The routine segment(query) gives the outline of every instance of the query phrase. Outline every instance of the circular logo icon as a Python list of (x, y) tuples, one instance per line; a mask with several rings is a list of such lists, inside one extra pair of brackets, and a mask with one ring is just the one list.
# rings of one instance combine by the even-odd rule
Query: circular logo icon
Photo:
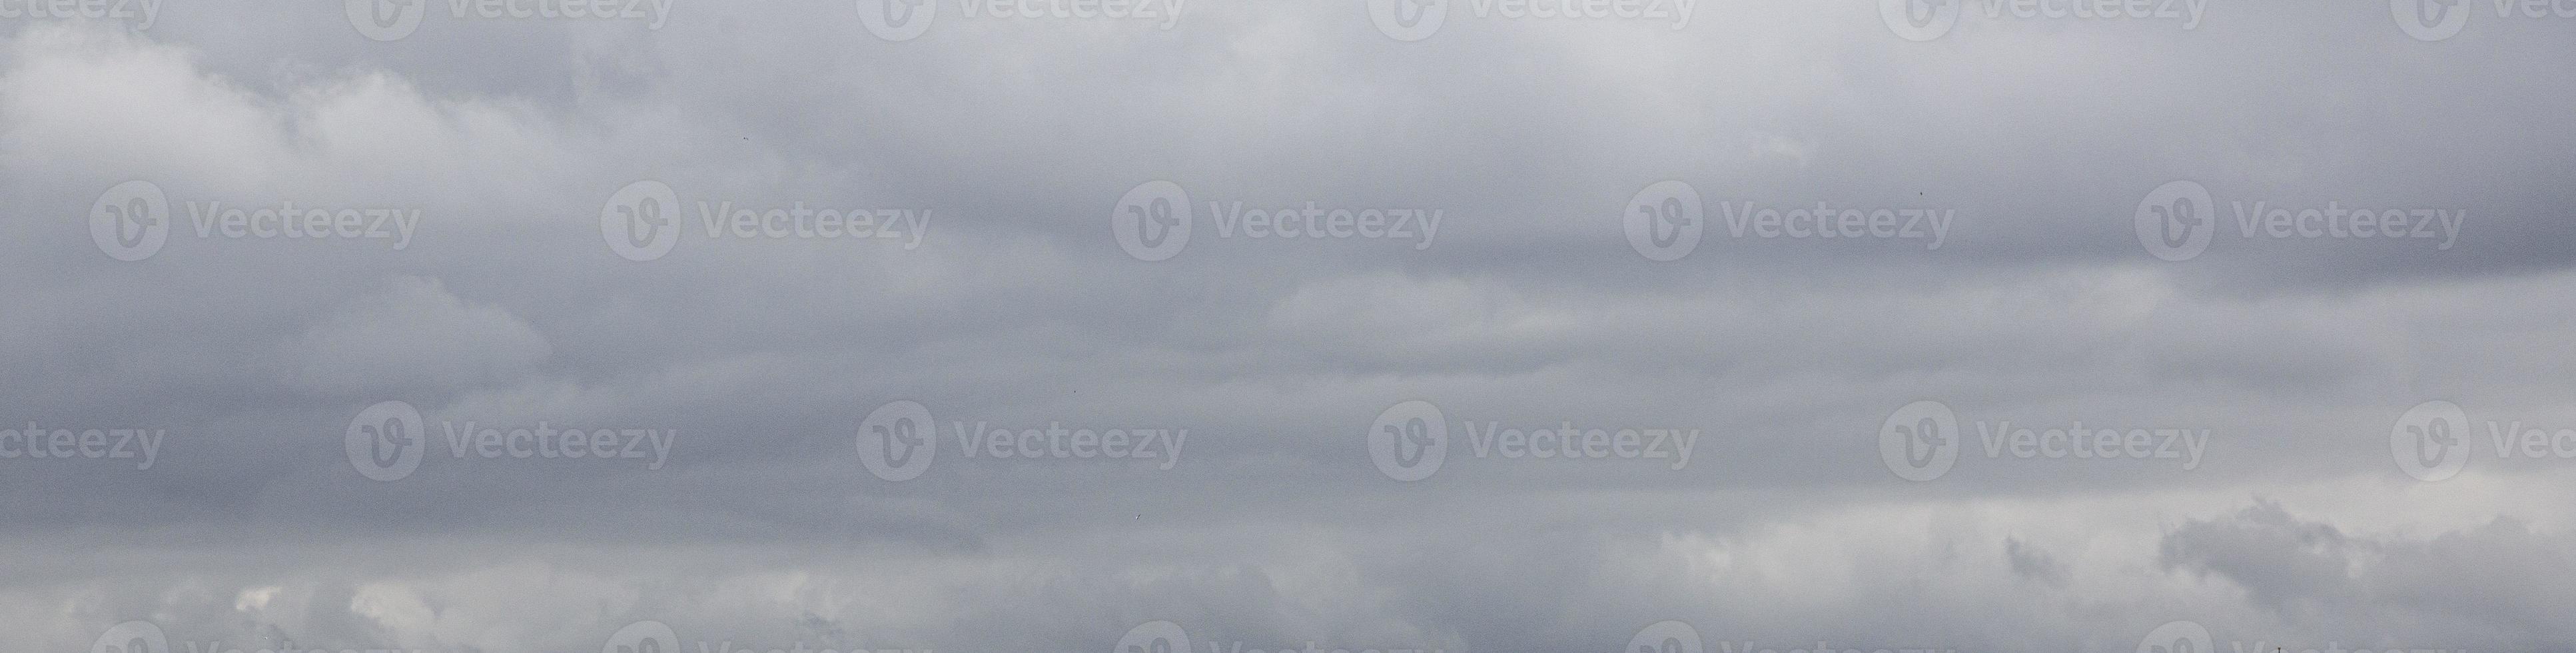
[(1447, 0), (1368, 0), (1367, 5), (1372, 21), (1382, 33), (1398, 41), (1411, 42), (1423, 40), (1437, 32), (1445, 21)]
[(1883, 424), (1879, 442), (1883, 463), (1901, 479), (1920, 482), (1939, 478), (1952, 468), (1959, 454), (1960, 445), (1957, 419), (1952, 410), (1941, 402), (1926, 400), (1907, 404), (1890, 415)]
[(136, 620), (119, 623), (106, 631), (93, 644), (91, 653), (172, 653), (163, 630), (152, 622)]
[(1173, 622), (1157, 620), (1137, 625), (1123, 636), (1112, 653), (1188, 653), (1190, 646), (1188, 635), (1182, 628)]
[(1123, 249), (1132, 256), (1143, 261), (1162, 261), (1177, 255), (1189, 240), (1192, 220), (1189, 197), (1184, 189), (1173, 181), (1156, 180), (1140, 184), (1124, 194), (1110, 216), (1113, 235)]
[(2138, 646), (2137, 653), (2213, 653), (2211, 634), (2201, 625), (2192, 621), (2173, 621), (2158, 627), (2145, 636)]
[(406, 37), (415, 31), (423, 19), (429, 0), (344, 0), (344, 9), (350, 23), (363, 35), (375, 41), (393, 41)]
[(2403, 32), (2420, 41), (2441, 41), (2456, 35), (2463, 29), (2471, 11), (2465, 0), (2390, 0), (2392, 16)]
[(406, 402), (396, 400), (378, 403), (359, 412), (348, 425), (344, 441), (347, 458), (358, 472), (369, 479), (388, 482), (402, 479), (414, 472), (421, 462), (425, 452), (426, 436), (424, 420), (419, 412)]
[(613, 194), (603, 206), (600, 216), (601, 231), (610, 249), (622, 258), (638, 262), (655, 260), (667, 254), (675, 247), (681, 227), (681, 209), (676, 194), (667, 184), (652, 179), (631, 183)]
[(1660, 262), (1678, 260), (1692, 252), (1704, 234), (1703, 205), (1700, 195), (1688, 183), (1677, 180), (1667, 180), (1654, 183), (1638, 191), (1627, 205), (1623, 220), (1628, 241), (1632, 248), (1647, 259)]
[(2159, 186), (2144, 197), (2137, 206), (2134, 217), (2135, 230), (2141, 243), (2150, 254), (2164, 261), (2184, 261), (2196, 257), (2208, 247), (2217, 227), (2214, 202), (2208, 190), (2199, 183), (2188, 180), (2177, 180)]
[(925, 406), (912, 400), (898, 400), (880, 406), (866, 417), (857, 436), (857, 448), (862, 462), (872, 474), (886, 481), (897, 482), (906, 481), (920, 476), (929, 466), (935, 453), (935, 423)]
[(874, 35), (887, 41), (900, 42), (912, 40), (925, 33), (937, 15), (937, 0), (856, 0), (856, 5), (862, 25)]
[(1408, 400), (1386, 408), (1373, 422), (1367, 435), (1367, 446), (1377, 468), (1391, 479), (1406, 482), (1418, 481), (1430, 476), (1442, 466), (1447, 448), (1445, 416), (1434, 404), (1423, 400)]
[(2453, 477), (2465, 467), (2471, 449), (2465, 436), (2469, 433), (2469, 420), (2463, 409), (2453, 402), (2436, 400), (2422, 403), (2406, 411), (2395, 422), (2390, 433), (2390, 443), (2393, 459), (2401, 470), (2419, 480), (2429, 482), (2441, 481)]
[(1668, 620), (1649, 625), (1634, 636), (1624, 653), (1703, 653), (1704, 649), (1700, 635), (1694, 627), (1684, 622)]
[(1946, 35), (1960, 19), (1960, 4), (1958, 0), (1880, 0), (1880, 11), (1883, 21), (1897, 35), (1905, 39), (1918, 42), (1934, 40)]
[(105, 191), (93, 205), (90, 215), (90, 228), (95, 244), (110, 257), (120, 261), (139, 261), (154, 255), (165, 244), (170, 232), (168, 199), (160, 187), (150, 181), (134, 180), (121, 183)]
[(680, 643), (673, 629), (662, 622), (647, 620), (629, 624), (612, 634), (604, 644), (601, 653), (681, 653)]

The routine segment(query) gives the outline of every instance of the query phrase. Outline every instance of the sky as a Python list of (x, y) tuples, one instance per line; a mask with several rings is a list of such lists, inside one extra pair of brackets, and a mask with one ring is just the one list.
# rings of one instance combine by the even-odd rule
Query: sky
[(1132, 653), (2576, 653), (2576, 265), (2574, 1), (1860, 0), (762, 0), (345, 0), (0, 0), (0, 650), (73, 652)]

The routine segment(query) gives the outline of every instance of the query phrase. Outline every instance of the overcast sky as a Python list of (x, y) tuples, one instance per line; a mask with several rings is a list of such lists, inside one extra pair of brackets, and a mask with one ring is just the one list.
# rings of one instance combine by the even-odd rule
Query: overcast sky
[(0, 650), (107, 653), (864, 651), (1136, 653), (1413, 650), (1447, 653), (2117, 653), (2576, 652), (2576, 137), (2576, 3), (2499, 1), (1983, 0), (1094, 0), (450, 1), (0, 0)]

